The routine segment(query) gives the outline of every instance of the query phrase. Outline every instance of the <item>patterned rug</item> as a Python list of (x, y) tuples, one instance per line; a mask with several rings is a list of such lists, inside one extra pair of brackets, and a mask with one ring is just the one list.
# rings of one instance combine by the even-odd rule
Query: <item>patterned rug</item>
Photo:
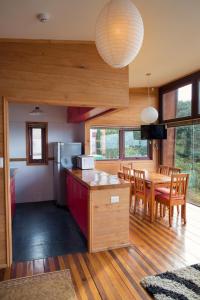
[(142, 286), (157, 300), (170, 300), (174, 299), (181, 300), (200, 300), (200, 264), (196, 264), (191, 266), (177, 270), (172, 271), (153, 276), (145, 277), (141, 282)]
[(69, 270), (64, 270), (60, 271), (53, 272), (40, 274), (28, 277), (9, 280), (0, 282), (0, 299), (3, 300), (75, 300), (76, 298), (75, 293), (72, 282), (70, 272)]

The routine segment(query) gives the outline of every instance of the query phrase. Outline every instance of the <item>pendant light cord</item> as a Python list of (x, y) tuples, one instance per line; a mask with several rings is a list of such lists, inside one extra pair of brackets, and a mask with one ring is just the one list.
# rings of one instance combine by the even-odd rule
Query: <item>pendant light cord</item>
[(151, 106), (150, 95), (150, 90), (149, 79), (151, 75), (151, 73), (146, 73), (147, 78), (147, 82), (148, 96), (148, 106)]

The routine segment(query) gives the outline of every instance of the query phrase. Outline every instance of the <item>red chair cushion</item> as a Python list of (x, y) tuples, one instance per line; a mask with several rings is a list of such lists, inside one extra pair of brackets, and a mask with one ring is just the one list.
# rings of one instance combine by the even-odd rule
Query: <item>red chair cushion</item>
[(162, 187), (158, 188), (156, 188), (156, 192), (167, 194), (170, 194), (170, 188)]
[[(157, 192), (156, 198), (159, 199), (157, 198), (161, 198), (165, 200), (169, 200), (170, 194), (170, 188), (169, 191), (165, 193), (163, 192)], [(172, 195), (173, 200), (182, 200), (184, 199), (184, 195), (177, 196), (173, 195), (175, 196)]]

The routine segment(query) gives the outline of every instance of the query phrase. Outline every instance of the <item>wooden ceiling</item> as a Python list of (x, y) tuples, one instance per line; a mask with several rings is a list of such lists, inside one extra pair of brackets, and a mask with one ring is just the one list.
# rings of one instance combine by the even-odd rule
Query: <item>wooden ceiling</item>
[[(199, 69), (200, 61), (200, 41), (199, 36), (200, 20), (199, 16), (200, 6), (200, 0), (132, 0), (140, 11), (144, 22), (145, 30), (144, 42), (141, 50), (134, 62), (130, 64), (129, 73), (129, 87), (142, 87), (147, 85), (145, 73), (152, 72), (151, 81), (151, 86), (159, 86), (190, 73)], [(98, 15), (103, 6), (109, 1), (107, 0), (55, 0), (33, 0), (20, 0), (16, 1), (8, 0), (6, 1), (0, 0), (0, 38), (15, 38), (44, 39), (93, 41), (95, 36), (95, 23)], [(36, 15), (41, 12), (48, 12), (51, 17), (48, 23), (41, 23), (37, 20)]]

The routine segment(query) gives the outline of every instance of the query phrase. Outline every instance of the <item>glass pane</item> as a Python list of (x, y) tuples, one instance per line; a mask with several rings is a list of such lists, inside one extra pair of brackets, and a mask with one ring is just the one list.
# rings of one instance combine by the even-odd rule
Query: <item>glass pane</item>
[(139, 131), (125, 131), (125, 156), (126, 158), (137, 157), (148, 157), (148, 147), (147, 140), (141, 140), (141, 132)]
[(193, 166), (193, 151), (192, 153), (193, 148), (192, 146), (193, 140), (193, 126), (181, 126), (176, 128), (176, 132), (175, 134), (176, 138), (175, 143), (175, 166), (181, 168), (182, 172), (189, 172), (192, 170)]
[(192, 203), (200, 205), (200, 124), (195, 124), (197, 125), (193, 125), (193, 146), (192, 144), (193, 150), (193, 159), (192, 174), (190, 180), (190, 187), (189, 191), (191, 200)]
[(192, 203), (200, 206), (200, 124), (196, 124), (194, 125), (182, 126), (175, 128), (168, 128), (168, 140), (163, 142), (163, 164), (171, 166), (175, 166), (181, 168), (182, 173), (189, 173), (190, 175), (188, 195), (187, 200)]
[(199, 102), (198, 100), (199, 104), (198, 109), (200, 114), (200, 82), (199, 80), (198, 87), (198, 96)]
[(191, 116), (191, 111), (192, 91), (192, 84), (190, 84), (185, 86), (169, 92), (163, 95), (163, 119), (166, 120), (184, 117)]
[(42, 159), (42, 129), (40, 128), (33, 128), (32, 131), (32, 152), (33, 150), (32, 157), (34, 159)]
[(113, 159), (118, 159), (119, 157), (119, 129), (111, 128), (94, 128), (90, 129), (90, 155), (94, 156), (96, 160)]

